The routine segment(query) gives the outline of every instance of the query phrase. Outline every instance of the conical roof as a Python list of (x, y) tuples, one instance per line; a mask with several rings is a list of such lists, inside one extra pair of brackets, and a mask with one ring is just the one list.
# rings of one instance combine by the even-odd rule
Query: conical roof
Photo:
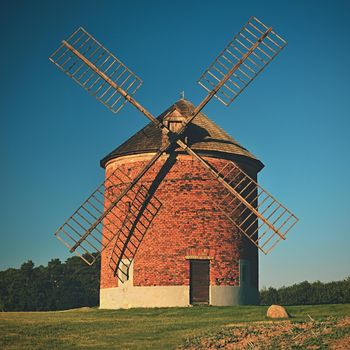
[[(244, 158), (247, 160), (251, 160), (254, 164), (258, 171), (263, 168), (263, 164), (251, 153), (230, 136), (203, 113), (199, 113), (187, 128), (184, 134), (187, 138), (187, 144), (195, 151), (203, 155), (217, 156), (225, 158)], [(102, 159), (100, 163), (103, 168), (109, 160), (122, 156), (154, 152), (158, 151), (162, 144), (162, 131), (152, 123), (150, 123)], [(172, 109), (176, 108), (179, 113), (187, 118), (195, 108), (191, 102), (181, 99), (171, 106), (157, 118), (161, 121)]]

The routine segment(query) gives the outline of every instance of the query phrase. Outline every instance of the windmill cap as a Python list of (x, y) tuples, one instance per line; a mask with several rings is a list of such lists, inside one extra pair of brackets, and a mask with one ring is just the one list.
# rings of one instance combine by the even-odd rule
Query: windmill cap
[[(238, 158), (243, 161), (249, 162), (258, 172), (264, 167), (263, 163), (216, 124), (203, 113), (199, 113), (186, 129), (183, 135), (187, 137), (186, 142), (192, 149), (201, 155), (203, 155), (234, 160)], [(112, 159), (124, 156), (137, 154), (157, 152), (162, 145), (163, 134), (161, 129), (157, 128), (153, 123), (149, 123), (143, 128), (106, 156), (99, 162), (104, 169), (107, 162)], [(192, 103), (184, 99), (180, 99), (157, 117), (162, 122), (173, 110), (176, 117), (181, 116), (188, 118), (195, 108)], [(181, 147), (175, 150), (181, 152)]]

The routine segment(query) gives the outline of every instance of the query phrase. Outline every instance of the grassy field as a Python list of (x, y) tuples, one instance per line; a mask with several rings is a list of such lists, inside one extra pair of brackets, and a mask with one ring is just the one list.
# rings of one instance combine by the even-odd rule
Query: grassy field
[[(267, 307), (259, 306), (237, 306), (235, 307), (202, 307), (119, 310), (111, 311), (86, 308), (74, 310), (55, 312), (0, 312), (0, 349), (142, 349), (173, 349), (183, 344), (185, 348), (191, 348), (193, 341), (213, 334), (222, 332), (222, 329), (231, 325), (244, 322), (267, 321), (266, 314)], [(343, 305), (293, 306), (286, 308), (293, 317), (293, 322), (306, 322), (312, 319), (316, 322), (329, 317), (339, 318), (350, 315), (350, 304)]]

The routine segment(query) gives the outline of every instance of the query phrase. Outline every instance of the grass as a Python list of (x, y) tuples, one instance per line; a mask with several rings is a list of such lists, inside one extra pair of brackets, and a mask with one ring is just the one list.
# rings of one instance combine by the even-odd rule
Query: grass
[[(200, 337), (220, 331), (224, 327), (230, 324), (242, 322), (265, 321), (267, 308), (263, 306), (237, 306), (233, 307), (204, 307), (182, 308), (139, 309), (123, 310), (100, 310), (92, 308), (87, 308), (56, 312), (0, 312), (0, 349), (124, 349), (173, 349), (191, 339)], [(330, 316), (339, 317), (350, 315), (350, 304), (340, 304), (336, 305), (300, 306), (287, 307), (288, 312), (293, 316), (293, 321), (306, 321), (310, 319), (308, 315), (317, 321)]]

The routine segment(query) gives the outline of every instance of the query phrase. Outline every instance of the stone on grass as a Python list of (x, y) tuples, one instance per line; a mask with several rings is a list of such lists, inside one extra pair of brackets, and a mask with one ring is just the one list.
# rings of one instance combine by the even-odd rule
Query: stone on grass
[(268, 308), (267, 313), (267, 317), (272, 318), (289, 318), (289, 315), (285, 308), (279, 305), (272, 305)]

